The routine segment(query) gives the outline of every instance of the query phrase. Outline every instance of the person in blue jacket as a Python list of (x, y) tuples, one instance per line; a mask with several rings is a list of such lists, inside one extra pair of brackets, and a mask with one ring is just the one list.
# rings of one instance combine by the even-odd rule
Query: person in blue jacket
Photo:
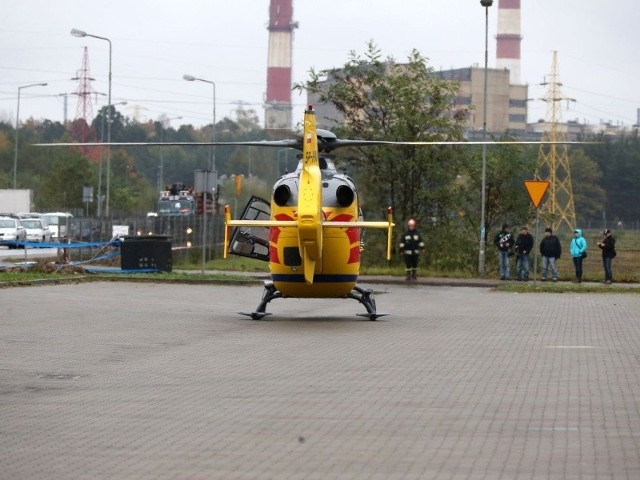
[(583, 272), (583, 260), (587, 255), (587, 243), (582, 234), (582, 229), (575, 229), (573, 238), (572, 238), (570, 246), (570, 251), (575, 269), (576, 277), (573, 281), (573, 283), (581, 283)]

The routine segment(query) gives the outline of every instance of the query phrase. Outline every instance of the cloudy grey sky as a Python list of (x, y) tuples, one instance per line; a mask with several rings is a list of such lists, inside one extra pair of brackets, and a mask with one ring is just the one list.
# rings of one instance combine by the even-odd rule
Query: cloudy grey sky
[[(48, 86), (22, 89), (19, 118), (63, 120), (64, 102), (60, 94), (75, 92), (79, 83), (71, 80), (81, 67), (84, 46), (88, 47), (94, 91), (107, 93), (108, 43), (97, 39), (72, 37), (69, 32), (73, 27), (113, 41), (113, 102), (128, 101), (126, 106), (117, 107), (127, 116), (139, 115), (140, 120), (182, 116), (171, 123), (209, 124), (212, 116), (212, 86), (181, 79), (187, 73), (216, 82), (217, 120), (230, 115), (240, 102), (255, 110), (263, 123), (263, 99), (266, 91), (268, 0), (152, 0), (112, 0), (108, 1), (66, 0), (3, 0), (0, 22), (0, 120), (15, 122), (18, 86), (47, 81)], [(550, 71), (553, 51), (557, 50), (564, 95), (577, 100), (563, 111), (563, 118), (596, 124), (605, 121), (629, 126), (637, 123), (640, 104), (640, 57), (637, 53), (640, 37), (637, 28), (640, 9), (636, 0), (522, 0), (522, 52), (521, 81), (530, 85), (529, 97), (536, 99), (544, 96), (545, 88), (539, 85)], [(478, 0), (402, 0), (379, 2), (356, 0), (294, 0), (294, 20), (300, 22), (293, 39), (293, 81), (305, 81), (311, 67), (318, 69), (344, 65), (351, 49), (361, 53), (372, 39), (384, 53), (402, 61), (413, 48), (421, 52), (437, 70), (484, 64), (484, 11)], [(498, 0), (489, 10), (489, 67), (495, 66), (495, 42)], [(546, 116), (546, 104), (538, 100), (530, 101), (529, 122)], [(294, 122), (301, 116), (306, 98), (293, 92)], [(68, 118), (75, 118), (77, 97), (68, 97)], [(98, 97), (94, 112), (106, 103), (106, 97)]]

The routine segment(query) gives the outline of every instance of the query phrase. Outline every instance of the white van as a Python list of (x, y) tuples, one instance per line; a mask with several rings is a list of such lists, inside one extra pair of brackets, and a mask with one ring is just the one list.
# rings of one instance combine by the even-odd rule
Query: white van
[(71, 228), (71, 222), (73, 218), (73, 214), (66, 212), (50, 212), (42, 215), (42, 217), (48, 225), (52, 233), (51, 241), (57, 242), (67, 236)]

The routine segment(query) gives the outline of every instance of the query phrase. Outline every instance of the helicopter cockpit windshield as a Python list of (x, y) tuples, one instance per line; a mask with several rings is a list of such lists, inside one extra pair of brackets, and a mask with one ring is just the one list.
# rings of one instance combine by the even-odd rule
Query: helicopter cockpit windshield
[[(326, 156), (321, 156), (319, 159), (319, 166), (321, 171), (336, 171), (335, 164), (331, 158)], [(296, 170), (296, 173), (302, 169), (302, 160), (300, 157)]]

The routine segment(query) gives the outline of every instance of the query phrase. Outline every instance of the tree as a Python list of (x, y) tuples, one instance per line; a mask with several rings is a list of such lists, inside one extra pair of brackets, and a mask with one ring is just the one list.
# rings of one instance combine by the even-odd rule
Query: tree
[(83, 186), (95, 185), (96, 175), (95, 168), (86, 157), (80, 154), (77, 150), (65, 149), (51, 152), (52, 162), (50, 172), (43, 177), (39, 194), (34, 197), (35, 209), (42, 211), (69, 210), (75, 208), (84, 208), (82, 190)]
[(635, 132), (615, 138), (601, 136), (597, 138), (601, 143), (594, 145), (588, 145), (584, 147), (586, 154), (596, 161), (603, 175), (601, 185), (606, 192), (606, 211), (609, 218), (628, 221), (637, 221), (640, 217), (640, 141), (637, 130)]
[(606, 207), (606, 194), (604, 190), (600, 185), (603, 174), (596, 162), (586, 155), (583, 149), (573, 149), (569, 156), (574, 204), (578, 224), (586, 224), (591, 220), (602, 219), (602, 214)]
[(137, 171), (135, 159), (124, 150), (117, 150), (113, 152), (111, 165), (112, 169), (112, 176), (110, 190), (110, 207), (113, 212), (118, 215), (126, 215), (148, 211), (152, 207), (157, 196), (156, 189), (151, 182)]
[[(412, 141), (462, 140), (463, 117), (452, 115), (457, 86), (439, 79), (423, 57), (414, 49), (405, 63), (399, 64), (391, 57), (383, 58), (376, 46), (370, 42), (364, 56), (352, 52), (347, 63), (342, 68), (311, 73), (311, 80), (296, 87), (318, 95), (321, 102), (333, 104), (343, 117), (343, 124), (337, 130), (340, 136), (373, 140)], [(445, 221), (455, 209), (449, 194), (462, 165), (461, 157), (451, 148), (415, 146), (404, 146), (392, 148), (373, 148), (341, 153), (340, 157), (355, 171), (355, 176), (361, 179), (360, 185), (368, 207), (382, 211), (389, 203), (403, 220), (412, 217)]]

